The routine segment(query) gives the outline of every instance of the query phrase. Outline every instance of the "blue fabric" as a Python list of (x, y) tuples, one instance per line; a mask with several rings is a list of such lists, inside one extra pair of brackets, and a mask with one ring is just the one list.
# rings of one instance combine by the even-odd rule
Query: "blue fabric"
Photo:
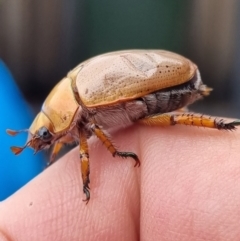
[(6, 198), (30, 180), (36, 175), (43, 170), (45, 163), (43, 154), (33, 155), (33, 149), (27, 148), (20, 154), (16, 156), (10, 151), (10, 146), (22, 146), (26, 143), (27, 133), (21, 133), (14, 137), (7, 135), (6, 129), (18, 130), (28, 128), (33, 120), (33, 116), (17, 87), (10, 73), (2, 61), (0, 60), (0, 136), (0, 201)]

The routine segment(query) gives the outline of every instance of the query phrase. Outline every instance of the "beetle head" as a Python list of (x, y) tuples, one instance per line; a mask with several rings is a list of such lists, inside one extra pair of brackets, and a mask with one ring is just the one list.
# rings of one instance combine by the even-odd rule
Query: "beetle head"
[(55, 86), (48, 96), (43, 104), (41, 112), (37, 115), (32, 124), (28, 130), (12, 131), (14, 130), (7, 130), (7, 133), (13, 136), (21, 132), (28, 132), (28, 139), (26, 144), (22, 147), (11, 147), (11, 149), (15, 155), (20, 153), (27, 147), (32, 147), (35, 151), (35, 153), (45, 148), (47, 148), (57, 140), (67, 135), (62, 141), (65, 142), (70, 142), (74, 139), (66, 133), (71, 129), (75, 115), (79, 109), (79, 106), (75, 98), (71, 84), (73, 79), (69, 78), (64, 78)]
[(28, 139), (26, 143), (23, 147), (19, 147), (13, 146), (11, 148), (12, 152), (16, 155), (21, 153), (26, 147), (32, 147), (35, 151), (35, 153), (41, 150), (50, 146), (56, 139), (59, 135), (54, 134), (53, 127), (52, 123), (51, 122), (47, 116), (42, 112), (40, 112), (36, 117), (33, 122), (29, 129), (16, 131), (12, 130), (7, 130), (7, 134), (14, 136), (22, 132), (28, 132)]

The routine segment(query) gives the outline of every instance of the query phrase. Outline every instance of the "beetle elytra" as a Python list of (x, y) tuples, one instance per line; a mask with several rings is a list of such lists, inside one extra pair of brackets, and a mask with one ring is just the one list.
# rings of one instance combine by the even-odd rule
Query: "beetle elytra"
[[(52, 90), (43, 104), (42, 108), (27, 131), (29, 135), (27, 142), (23, 147), (10, 147), (15, 154), (21, 153), (25, 147), (32, 147), (36, 152), (53, 145), (50, 164), (54, 161), (56, 155), (65, 144), (79, 141), (79, 147), (83, 185), (83, 191), (86, 196), (85, 202), (90, 200), (89, 182), (89, 160), (87, 139), (93, 135), (97, 136), (114, 156), (129, 157), (135, 159), (135, 166), (140, 164), (138, 156), (132, 152), (119, 152), (112, 143), (106, 131), (113, 127), (129, 126), (136, 122), (149, 125), (169, 125), (181, 124), (206, 127), (227, 130), (234, 130), (236, 125), (240, 125), (240, 121), (227, 122), (209, 116), (205, 116), (192, 113), (177, 111), (182, 108), (209, 94), (212, 89), (203, 84), (197, 66), (187, 58), (171, 52), (160, 50), (128, 50), (108, 53), (94, 57), (80, 64), (66, 75)], [(7, 130), (8, 134), (15, 135), (22, 131)]]

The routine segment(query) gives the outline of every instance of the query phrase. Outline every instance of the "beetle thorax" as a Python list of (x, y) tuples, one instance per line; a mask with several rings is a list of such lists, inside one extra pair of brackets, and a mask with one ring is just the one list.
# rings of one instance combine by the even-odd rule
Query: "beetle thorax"
[(56, 133), (61, 132), (69, 128), (79, 107), (79, 106), (75, 99), (73, 91), (71, 87), (71, 83), (72, 79), (68, 78), (64, 78), (63, 80), (59, 82), (59, 84), (55, 86), (55, 87), (48, 96), (44, 103), (42, 107), (42, 111), (48, 118), (51, 122), (53, 126), (53, 132)]

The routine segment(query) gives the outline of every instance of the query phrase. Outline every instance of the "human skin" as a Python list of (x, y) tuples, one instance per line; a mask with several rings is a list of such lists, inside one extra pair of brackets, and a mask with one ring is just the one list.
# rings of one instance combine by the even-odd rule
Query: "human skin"
[(141, 161), (141, 166), (134, 168), (134, 161), (130, 159), (113, 158), (99, 140), (95, 139), (89, 141), (91, 169), (90, 177), (91, 199), (87, 205), (82, 201), (85, 197), (82, 191), (82, 183), (78, 147), (71, 151), (8, 199), (0, 203), (0, 241), (7, 240), (40, 241), (59, 240), (71, 240), (126, 241), (141, 240), (145, 241), (186, 240), (226, 240), (231, 241), (240, 239), (240, 129), (233, 132), (221, 131), (202, 128), (181, 126), (167, 127), (151, 127), (139, 125), (113, 133), (111, 138), (121, 151), (133, 151), (138, 155)]

